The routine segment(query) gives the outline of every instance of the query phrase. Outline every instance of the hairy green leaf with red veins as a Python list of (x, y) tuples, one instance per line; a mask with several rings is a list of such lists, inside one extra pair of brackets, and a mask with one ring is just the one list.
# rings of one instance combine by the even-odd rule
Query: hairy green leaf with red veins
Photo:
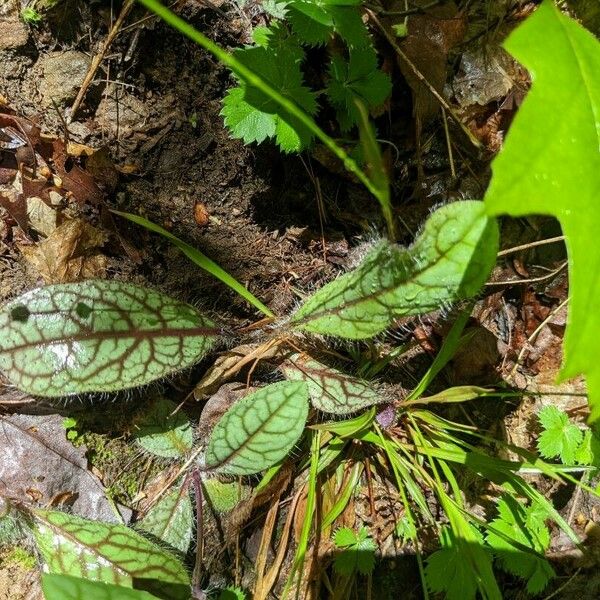
[(486, 216), (483, 203), (475, 201), (462, 201), (447, 205), (435, 211), (426, 222), (421, 234), (410, 248), (405, 249), (386, 241), (379, 242), (369, 253), (358, 268), (326, 285), (309, 298), (291, 318), (291, 325), (294, 329), (352, 339), (360, 339), (374, 336), (393, 324), (399, 317), (430, 312), (456, 301), (476, 295), (487, 278), (495, 262), (498, 243), (498, 228), (495, 220)]
[(178, 458), (184, 456), (193, 448), (193, 431), (190, 421), (184, 413), (178, 410), (178, 405), (164, 398), (158, 398), (145, 412), (141, 420), (135, 424), (136, 428), (134, 436), (138, 443), (147, 451), (158, 456), (169, 458)]
[(364, 48), (370, 44), (370, 38), (366, 27), (362, 20), (360, 8), (361, 0), (291, 0), (287, 5), (286, 19), (290, 22), (293, 30), (303, 42), (309, 45), (322, 45), (329, 41), (333, 33), (337, 33), (340, 37), (344, 39), (350, 48)]
[(579, 447), (583, 439), (583, 433), (575, 424), (570, 423), (568, 415), (553, 405), (548, 405), (540, 411), (538, 417), (543, 429), (538, 440), (538, 449), (541, 455), (546, 458), (554, 458), (559, 456), (561, 460), (564, 464), (571, 465), (575, 464), (576, 455)]
[(88, 392), (108, 392), (144, 385), (196, 363), (210, 350), (220, 333), (213, 323), (192, 307), (155, 291), (117, 281), (90, 280), (79, 283), (53, 285), (28, 292), (5, 305), (0, 312), (0, 369), (17, 388), (32, 395), (48, 397), (59, 397)]
[(34, 533), (37, 544), (49, 572), (83, 578), (147, 591), (169, 600), (187, 600), (190, 594), (189, 577), (184, 567), (176, 557), (159, 546), (152, 543), (128, 527), (87, 520), (60, 512), (45, 510), (32, 511), (35, 526)]
[(310, 399), (315, 408), (324, 412), (342, 415), (355, 412), (363, 408), (384, 402), (385, 398), (367, 382), (322, 364), (308, 356), (296, 354), (282, 364), (281, 369), (286, 379), (294, 381), (303, 381), (307, 383)]
[[(273, 138), (284, 152), (298, 152), (310, 145), (313, 134), (303, 125), (262, 92), (244, 81), (240, 81), (238, 87), (229, 90), (223, 101), (223, 107), (221, 114), (232, 136), (243, 139), (244, 143), (261, 142), (268, 138)], [(292, 100), (308, 114), (314, 115), (318, 109), (314, 93), (303, 84), (303, 76), (300, 66), (305, 54), (295, 37), (287, 36), (278, 29), (272, 31), (272, 35), (261, 35), (259, 41), (263, 45), (239, 49), (234, 52), (235, 57), (247, 67), (260, 74), (262, 78), (284, 96)]]
[[(548, 561), (535, 554), (543, 554), (548, 548), (550, 541), (550, 534), (545, 524), (547, 514), (533, 506), (525, 507), (509, 496), (504, 496), (498, 504), (498, 517), (490, 522), (490, 529), (486, 536), (486, 540), (497, 558), (502, 569), (527, 580), (527, 592), (533, 595), (538, 594), (544, 590), (548, 582), (556, 575)], [(512, 544), (507, 540), (513, 540), (522, 546), (530, 548), (533, 553), (528, 553), (519, 547)]]
[(42, 588), (45, 600), (158, 600), (158, 597), (143, 591), (80, 578), (66, 575), (60, 575), (44, 573), (42, 577)]
[(377, 57), (372, 47), (358, 50), (350, 51), (349, 62), (338, 55), (333, 56), (329, 69), (330, 80), (328, 84), (326, 92), (337, 113), (337, 119), (342, 131), (346, 131), (358, 123), (359, 117), (358, 110), (355, 103), (357, 99), (363, 102), (369, 110), (382, 105), (390, 94), (392, 86), (389, 76), (377, 68)]
[(212, 431), (205, 454), (205, 468), (222, 473), (234, 475), (248, 475), (257, 473), (270, 467), (287, 456), (302, 434), (308, 414), (308, 389), (305, 382), (286, 382), (273, 383), (252, 393), (235, 403), (219, 420)]
[(489, 214), (521, 216), (536, 213), (553, 215), (560, 221), (566, 240), (569, 257), (569, 277), (570, 291), (569, 316), (564, 343), (564, 360), (560, 378), (570, 378), (582, 373), (586, 375), (591, 407), (591, 422), (600, 419), (600, 367), (597, 358), (599, 344), (600, 316), (597, 305), (600, 294), (600, 246), (597, 240), (600, 223), (598, 200), (600, 196), (600, 51), (600, 43), (576, 22), (562, 14), (552, 1), (547, 0), (505, 41), (505, 48), (529, 69), (532, 79), (532, 88), (517, 114), (506, 139), (505, 147), (493, 163), (493, 176), (485, 201)]
[(215, 478), (203, 479), (202, 484), (205, 497), (211, 508), (218, 513), (228, 512), (232, 510), (243, 500), (249, 497), (251, 490), (249, 486), (240, 484), (239, 481), (229, 482), (223, 482)]
[(157, 539), (163, 541), (171, 547), (185, 554), (188, 550), (192, 539), (194, 520), (193, 508), (188, 491), (179, 486), (162, 498), (138, 524), (139, 529), (152, 535)]

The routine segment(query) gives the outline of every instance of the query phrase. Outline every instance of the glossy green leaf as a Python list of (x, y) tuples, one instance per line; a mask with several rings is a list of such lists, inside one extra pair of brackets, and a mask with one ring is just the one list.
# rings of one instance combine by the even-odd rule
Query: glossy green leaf
[(496, 222), (485, 215), (483, 202), (463, 201), (447, 205), (434, 212), (427, 221), (421, 234), (408, 250), (384, 241), (371, 250), (357, 269), (326, 285), (306, 301), (292, 317), (291, 324), (294, 329), (352, 339), (372, 337), (389, 327), (399, 317), (433, 311), (454, 301), (476, 295), (488, 276), (495, 262), (499, 236)]
[(202, 481), (204, 493), (211, 508), (218, 513), (228, 512), (232, 510), (243, 500), (249, 497), (251, 490), (249, 486), (241, 484), (237, 481), (231, 482), (223, 482), (215, 478), (209, 478)]
[(307, 384), (311, 402), (315, 408), (324, 412), (342, 415), (355, 412), (363, 408), (387, 401), (382, 395), (367, 382), (322, 364), (308, 356), (296, 354), (282, 364), (281, 369), (287, 379), (293, 381), (303, 381)]
[(600, 295), (600, 246), (597, 242), (600, 220), (598, 201), (600, 194), (600, 55), (600, 42), (576, 22), (565, 15), (550, 1), (546, 0), (505, 42), (506, 49), (530, 70), (533, 84), (510, 129), (504, 148), (493, 164), (493, 177), (484, 201), (490, 214), (508, 214), (518, 216), (537, 213), (554, 215), (561, 223), (569, 255), (569, 282), (570, 292), (569, 315), (564, 344), (564, 362), (561, 374), (562, 379), (586, 374), (590, 400), (592, 421), (600, 420), (600, 366), (597, 360), (600, 314), (597, 309), (597, 300)]
[(212, 432), (205, 455), (205, 465), (207, 469), (234, 475), (245, 475), (257, 473), (272, 466), (288, 454), (302, 434), (308, 413), (308, 388), (305, 382), (279, 382), (264, 387), (235, 403), (218, 421)]
[(35, 523), (34, 535), (39, 549), (49, 572), (148, 591), (162, 598), (177, 600), (188, 600), (190, 593), (188, 575), (183, 566), (175, 556), (149, 541), (128, 527), (88, 520), (56, 511), (37, 510), (32, 513)]
[(159, 501), (138, 524), (139, 528), (184, 554), (188, 551), (192, 538), (194, 523), (194, 515), (192, 505), (188, 491), (180, 487), (172, 491)]
[(136, 424), (137, 428), (134, 435), (138, 443), (147, 451), (158, 456), (169, 458), (178, 458), (183, 456), (193, 448), (193, 431), (190, 421), (184, 413), (177, 410), (177, 404), (164, 398), (158, 398), (149, 408), (140, 421)]
[(42, 588), (45, 600), (156, 600), (157, 597), (147, 592), (106, 583), (94, 581), (66, 575), (60, 575), (46, 573), (42, 575)]
[(49, 397), (58, 397), (89, 392), (109, 392), (143, 385), (194, 364), (206, 354), (219, 336), (219, 329), (193, 307), (157, 292), (134, 285), (116, 281), (90, 280), (79, 283), (53, 285), (32, 290), (6, 304), (0, 312), (0, 369), (17, 388), (34, 395)]

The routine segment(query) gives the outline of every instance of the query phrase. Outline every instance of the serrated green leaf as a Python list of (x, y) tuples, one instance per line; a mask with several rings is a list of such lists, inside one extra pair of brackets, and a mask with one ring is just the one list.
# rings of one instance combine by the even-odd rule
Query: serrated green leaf
[[(424, 571), (427, 584), (432, 592), (446, 593), (446, 600), (471, 600), (475, 598), (478, 588), (476, 574), (470, 563), (465, 558), (461, 546), (449, 527), (443, 527), (440, 537), (442, 548), (431, 554), (427, 559), (427, 563)], [(483, 538), (477, 529), (469, 525), (472, 533), (476, 540), (483, 543)], [(479, 551), (484, 551), (481, 546)]]
[(545, 0), (525, 22), (513, 32), (504, 45), (506, 49), (530, 71), (533, 84), (510, 129), (504, 148), (493, 163), (493, 177), (485, 199), (488, 212), (495, 215), (507, 213), (514, 216), (533, 214), (549, 214), (558, 217), (565, 235), (569, 258), (569, 282), (570, 292), (569, 315), (564, 342), (564, 361), (560, 378), (570, 378), (582, 373), (586, 375), (590, 401), (592, 422), (600, 419), (600, 366), (597, 361), (600, 314), (595, 308), (600, 294), (600, 246), (597, 242), (597, 233), (600, 228), (600, 214), (598, 207), (600, 186), (600, 44), (594, 36), (564, 14), (549, 0)]
[(287, 379), (293, 381), (303, 381), (307, 384), (310, 398), (314, 407), (324, 412), (342, 415), (352, 413), (366, 407), (387, 401), (384, 397), (367, 382), (322, 364), (308, 356), (295, 354), (282, 364), (281, 369)]
[(575, 455), (575, 462), (580, 465), (592, 466), (600, 469), (600, 440), (595, 433), (588, 429), (584, 433), (583, 439)]
[(124, 526), (92, 521), (55, 511), (38, 510), (31, 512), (35, 523), (34, 536), (49, 573), (67, 575), (148, 591), (164, 599), (187, 600), (190, 594), (189, 577), (183, 566), (175, 556), (144, 538), (133, 530)]
[(377, 68), (377, 56), (371, 47), (350, 52), (348, 61), (338, 55), (333, 56), (329, 69), (330, 80), (326, 89), (327, 94), (332, 104), (336, 108), (338, 120), (342, 131), (347, 131), (354, 125), (358, 124), (360, 116), (354, 101), (359, 100), (369, 109), (382, 105), (391, 92), (392, 87), (390, 77)]
[(288, 3), (287, 1), (267, 0), (263, 0), (262, 5), (265, 12), (269, 14), (273, 17), (277, 19), (284, 19), (287, 14), (287, 9)]
[(387, 328), (399, 317), (433, 311), (451, 302), (477, 295), (495, 262), (499, 236), (496, 222), (486, 217), (483, 204), (475, 201), (454, 202), (435, 211), (427, 221), (421, 234), (410, 249), (404, 249), (385, 241), (380, 242), (365, 258), (360, 267), (323, 287), (307, 300), (291, 318), (291, 325), (294, 329), (352, 339), (360, 339), (374, 336)]
[[(288, 114), (281, 106), (257, 88), (241, 80), (239, 87), (230, 90), (224, 99), (221, 114), (233, 137), (240, 138), (246, 143), (261, 142), (268, 138), (274, 138), (284, 152), (298, 152), (307, 147), (312, 139), (312, 133), (296, 119)], [(304, 52), (295, 37), (286, 35), (282, 28), (271, 28), (268, 35), (263, 31), (258, 39), (262, 45), (235, 50), (234, 56), (245, 66), (261, 74), (262, 79), (311, 115), (315, 114), (317, 107), (315, 96), (303, 83), (303, 76), (300, 65), (304, 57)]]
[(42, 573), (42, 588), (45, 600), (158, 600), (157, 597), (147, 592), (106, 583), (88, 580), (71, 576)]
[(88, 392), (109, 392), (144, 385), (196, 363), (208, 352), (219, 335), (219, 329), (193, 307), (152, 290), (117, 281), (90, 280), (85, 282), (54, 285), (32, 290), (6, 304), (0, 312), (0, 369), (17, 388), (34, 395), (48, 397), (59, 397)]
[(301, 436), (308, 414), (308, 388), (305, 382), (286, 382), (273, 383), (250, 394), (234, 404), (221, 418), (214, 427), (209, 440), (205, 456), (205, 468), (219, 472), (234, 475), (245, 475), (254, 474), (270, 467), (287, 455)]
[(291, 0), (288, 4), (288, 11), (286, 16), (291, 25), (293, 30), (304, 43), (311, 45), (322, 45), (330, 39), (333, 33), (337, 33), (352, 48), (363, 48), (369, 45), (370, 39), (365, 25), (362, 20), (360, 10), (360, 0)]
[(567, 414), (552, 405), (544, 407), (540, 412), (538, 416), (543, 428), (538, 440), (538, 449), (541, 455), (546, 458), (553, 458), (559, 456), (564, 464), (571, 465), (575, 463), (575, 459), (576, 453), (583, 439), (583, 432), (575, 425), (569, 422)]
[(193, 448), (193, 431), (190, 421), (184, 413), (177, 410), (177, 404), (164, 398), (158, 398), (148, 409), (140, 421), (136, 423), (137, 428), (134, 434), (135, 439), (147, 451), (160, 457), (173, 458), (178, 458), (186, 455)]
[(212, 509), (219, 513), (228, 512), (232, 510), (243, 500), (250, 496), (251, 490), (250, 486), (242, 485), (238, 482), (222, 482), (214, 477), (209, 479), (203, 479), (202, 483), (205, 495), (209, 504)]
[[(524, 507), (513, 498), (505, 495), (498, 503), (498, 517), (490, 523), (490, 529), (486, 536), (486, 541), (493, 550), (502, 569), (527, 580), (527, 591), (531, 594), (537, 594), (541, 592), (555, 575), (553, 569), (547, 561), (534, 553), (543, 554), (548, 548), (550, 541), (550, 534), (543, 520), (548, 515), (541, 512), (535, 507)], [(522, 546), (529, 547), (532, 551), (531, 555), (508, 541), (513, 540)]]
[(246, 600), (247, 596), (245, 592), (239, 587), (230, 586), (220, 591), (220, 593), (217, 600)]
[(188, 491), (181, 487), (168, 493), (138, 524), (139, 528), (184, 554), (188, 551), (192, 538), (194, 522), (193, 508)]
[(334, 569), (339, 573), (345, 575), (349, 575), (355, 572), (366, 574), (371, 573), (375, 564), (375, 551), (377, 547), (374, 541), (370, 538), (366, 527), (361, 527), (358, 533), (348, 528), (342, 528), (337, 531), (334, 536), (334, 542), (338, 548), (344, 548), (341, 552), (336, 553), (334, 561)]

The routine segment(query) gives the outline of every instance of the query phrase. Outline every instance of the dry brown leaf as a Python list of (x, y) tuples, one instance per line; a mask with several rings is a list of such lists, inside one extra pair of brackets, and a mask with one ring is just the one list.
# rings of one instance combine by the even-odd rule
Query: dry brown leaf
[(40, 274), (46, 283), (63, 283), (104, 276), (107, 265), (107, 258), (98, 252), (98, 248), (106, 242), (107, 238), (105, 233), (88, 224), (82, 220), (77, 219), (67, 221), (60, 226), (46, 239), (33, 246), (19, 246), (25, 258)]

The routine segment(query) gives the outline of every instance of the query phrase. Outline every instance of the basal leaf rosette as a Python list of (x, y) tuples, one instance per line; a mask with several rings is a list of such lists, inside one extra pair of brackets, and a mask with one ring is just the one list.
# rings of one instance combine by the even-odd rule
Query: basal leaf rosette
[(123, 282), (100, 280), (90, 280), (85, 282), (54, 285), (32, 290), (6, 304), (0, 312), (0, 369), (16, 387), (29, 394), (46, 397), (59, 397), (90, 392), (111, 392), (143, 385), (195, 364), (209, 351), (221, 334), (214, 323), (191, 306), (158, 292)]
[(287, 456), (302, 434), (308, 414), (308, 390), (306, 382), (296, 381), (285, 381), (268, 385), (246, 396), (229, 408), (217, 423), (212, 431), (205, 454), (205, 469), (225, 474), (236, 475), (249, 475), (257, 473), (270, 467)]
[(291, 318), (291, 326), (297, 330), (351, 339), (361, 339), (371, 337), (383, 331), (400, 317), (431, 312), (456, 301), (475, 296), (485, 282), (494, 264), (498, 246), (499, 231), (495, 220), (486, 215), (483, 203), (476, 201), (460, 201), (439, 208), (427, 220), (421, 233), (411, 247), (406, 249), (386, 241), (380, 241), (369, 253), (358, 268), (323, 287), (305, 302)]

